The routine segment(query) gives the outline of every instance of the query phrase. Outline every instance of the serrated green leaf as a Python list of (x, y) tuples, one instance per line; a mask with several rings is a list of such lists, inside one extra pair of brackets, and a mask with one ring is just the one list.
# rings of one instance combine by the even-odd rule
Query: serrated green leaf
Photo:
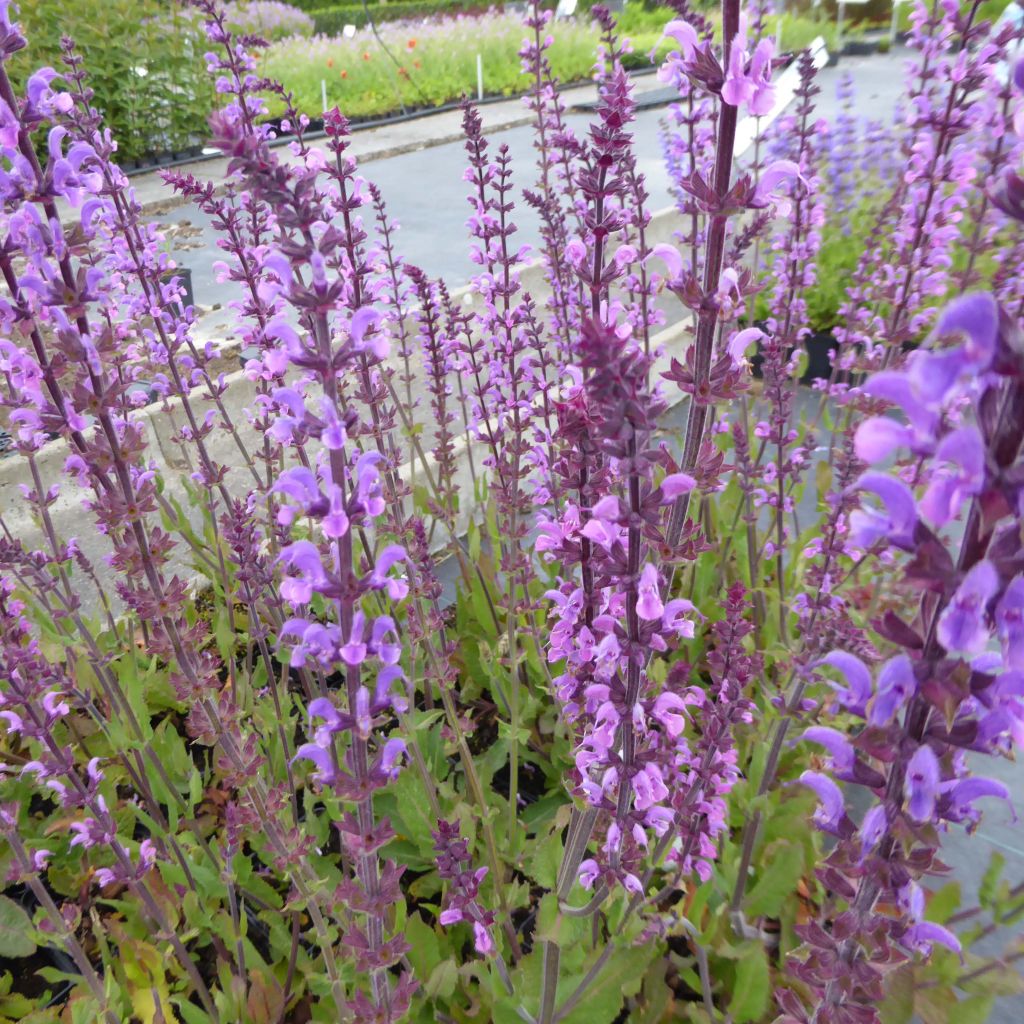
[(959, 883), (951, 882), (941, 888), (931, 895), (928, 900), (926, 914), (928, 920), (940, 924), (945, 923), (959, 907), (961, 903), (961, 889)]
[(989, 863), (982, 877), (979, 887), (978, 901), (982, 907), (990, 908), (998, 899), (1002, 874), (1006, 858), (1000, 851), (994, 851), (991, 855)]
[(745, 904), (745, 911), (750, 917), (763, 916), (777, 917), (785, 903), (790, 900), (803, 873), (803, 857), (801, 848), (789, 843), (780, 843), (775, 849), (772, 858), (765, 869), (761, 871), (757, 881), (751, 889)]
[(750, 947), (746, 954), (737, 962), (734, 989), (729, 1005), (730, 1017), (738, 1024), (747, 1024), (760, 1019), (767, 1010), (770, 991), (770, 972), (764, 948), (758, 944)]
[(879, 1014), (881, 1018), (881, 1024), (909, 1024), (914, 1015), (916, 982), (913, 965), (906, 965), (892, 972), (885, 981), (885, 997), (879, 1007)]
[(30, 956), (35, 950), (37, 945), (33, 937), (33, 926), (30, 918), (23, 908), (6, 896), (0, 896), (0, 955), (14, 959)]
[[(610, 1024), (620, 1014), (624, 998), (636, 994), (640, 989), (649, 964), (661, 952), (656, 942), (643, 946), (636, 946), (616, 951), (606, 967), (587, 991), (587, 997), (569, 1013), (559, 1019), (562, 1024)], [(574, 984), (564, 986), (566, 992), (572, 991)], [(559, 985), (559, 994), (563, 993), (563, 985)]]
[(432, 998), (450, 999), (454, 993), (458, 982), (458, 970), (454, 959), (449, 958), (436, 966), (430, 974), (424, 986), (425, 995)]
[(422, 919), (419, 913), (413, 913), (405, 923), (404, 936), (410, 947), (407, 955), (414, 968), (416, 977), (425, 978), (441, 963), (441, 957), (439, 939), (434, 929)]

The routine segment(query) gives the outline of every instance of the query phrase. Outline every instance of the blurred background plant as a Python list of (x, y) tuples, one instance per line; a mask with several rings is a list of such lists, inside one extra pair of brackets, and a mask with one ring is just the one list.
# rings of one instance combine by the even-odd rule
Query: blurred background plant
[(61, 36), (70, 36), (95, 70), (92, 80), (96, 103), (118, 140), (120, 159), (130, 168), (139, 157), (195, 150), (205, 140), (206, 123), (214, 102), (214, 87), (202, 56), (208, 47), (194, 16), (177, 3), (166, 0), (76, 0), (72, 3), (25, 3), (20, 16), (34, 41), (31, 59), (22, 51), (11, 59), (11, 79), (21, 88), (39, 63), (59, 66)]

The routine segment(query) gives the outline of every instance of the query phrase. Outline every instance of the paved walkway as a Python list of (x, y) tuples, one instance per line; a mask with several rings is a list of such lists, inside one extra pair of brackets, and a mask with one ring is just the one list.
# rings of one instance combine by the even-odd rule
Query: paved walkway
[[(450, 111), (398, 124), (355, 132), (351, 151), (366, 176), (380, 187), (390, 214), (400, 226), (395, 245), (405, 260), (456, 287), (467, 283), (476, 269), (468, 258), (466, 184), (462, 177), (466, 162), (459, 111)], [(156, 172), (132, 178), (138, 196), (153, 217), (169, 229), (168, 248), (179, 263), (192, 269), (195, 300), (203, 310), (201, 337), (224, 341), (231, 319), (225, 303), (242, 295), (238, 287), (217, 283), (212, 265), (222, 258), (208, 220), (192, 206), (180, 204)], [(863, 116), (881, 120), (891, 116), (902, 90), (904, 53), (866, 58), (847, 58), (819, 73), (818, 115), (831, 120), (837, 112), (835, 93), (840, 74), (853, 75)], [(505, 142), (510, 148), (518, 187), (532, 187), (535, 176), (530, 115), (519, 98), (481, 106), (480, 113), (493, 149)], [(646, 178), (652, 212), (672, 204), (670, 185), (662, 157), (658, 128), (666, 111), (663, 106), (640, 109), (632, 127), (639, 166)], [(538, 215), (522, 201), (515, 209), (518, 242), (536, 246), (540, 240)], [(180, 168), (218, 185), (224, 179), (226, 161), (216, 158)], [(597, 94), (593, 85), (567, 89), (563, 95), (570, 110), (591, 103)], [(635, 76), (635, 94), (664, 94), (664, 88), (654, 75)], [(578, 135), (584, 135), (593, 114), (569, 112), (568, 123)]]

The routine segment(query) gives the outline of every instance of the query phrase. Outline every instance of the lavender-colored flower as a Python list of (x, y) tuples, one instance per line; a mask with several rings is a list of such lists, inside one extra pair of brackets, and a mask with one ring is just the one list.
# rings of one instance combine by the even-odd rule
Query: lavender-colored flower
[(907, 655), (898, 655), (884, 664), (878, 674), (876, 694), (871, 704), (868, 719), (871, 725), (882, 726), (889, 724), (916, 691), (917, 685), (911, 660)]
[(847, 687), (840, 687), (830, 680), (830, 684), (836, 690), (837, 698), (845, 708), (858, 714), (864, 715), (873, 692), (873, 688), (869, 671), (863, 662), (856, 656), (844, 651), (834, 651), (822, 658), (822, 663), (838, 669), (846, 679)]
[(990, 639), (991, 632), (987, 616), (987, 607), (999, 589), (999, 575), (991, 562), (983, 559), (969, 571), (951, 598), (938, 623), (938, 638), (947, 651), (956, 654), (979, 654), (984, 650)]
[(814, 814), (814, 821), (822, 830), (839, 835), (848, 821), (842, 792), (836, 784), (829, 776), (813, 771), (804, 771), (800, 777), (800, 783), (813, 791), (819, 799), (819, 805)]
[(1015, 577), (1006, 588), (998, 605), (994, 616), (996, 631), (1002, 645), (1003, 656), (1006, 666), (1010, 669), (1024, 672), (1024, 574)]
[(857, 491), (872, 493), (882, 501), (882, 509), (862, 507), (850, 515), (850, 542), (856, 546), (869, 548), (883, 539), (898, 547), (910, 548), (913, 544), (914, 533), (917, 522), (917, 508), (912, 491), (901, 481), (886, 474), (867, 472), (856, 482)]
[(921, 744), (907, 763), (905, 786), (908, 814), (915, 822), (925, 822), (932, 818), (939, 794), (940, 772), (939, 763), (934, 752), (928, 744)]

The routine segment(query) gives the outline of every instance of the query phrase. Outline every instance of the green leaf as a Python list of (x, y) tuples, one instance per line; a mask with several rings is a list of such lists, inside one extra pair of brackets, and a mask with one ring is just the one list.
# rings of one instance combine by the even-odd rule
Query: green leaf
[(447, 959), (436, 966), (429, 976), (424, 986), (424, 992), (430, 998), (450, 999), (456, 989), (458, 978), (458, 970), (454, 959)]
[[(636, 994), (640, 989), (648, 966), (660, 951), (657, 943), (651, 943), (646, 946), (632, 947), (617, 951), (589, 989), (585, 998), (569, 1013), (559, 1019), (561, 1024), (611, 1024), (620, 1013), (624, 998)], [(575, 984), (559, 986), (559, 994), (571, 992)]]
[(737, 1024), (743, 1024), (760, 1019), (767, 1010), (770, 991), (770, 974), (765, 950), (761, 945), (754, 945), (737, 964), (734, 991), (729, 1006), (730, 1015)]
[(531, 876), (537, 883), (546, 889), (554, 889), (558, 871), (563, 859), (563, 847), (560, 829), (552, 832), (540, 843), (535, 846), (536, 851), (533, 857), (530, 870)]
[(752, 917), (761, 916), (777, 917), (785, 903), (790, 900), (803, 873), (803, 856), (800, 848), (790, 843), (780, 843), (775, 849), (775, 854), (750, 891), (745, 908), (747, 914)]
[(407, 921), (403, 935), (410, 945), (408, 956), (418, 978), (428, 977), (441, 960), (440, 948), (437, 933), (423, 919), (419, 913), (413, 912)]
[(878, 1008), (882, 1024), (909, 1024), (914, 1015), (916, 980), (913, 966), (903, 966), (890, 974), (886, 981), (884, 999)]
[(556, 893), (550, 891), (541, 899), (538, 908), (536, 934), (538, 939), (551, 942), (565, 949), (580, 949), (591, 929), (590, 919), (565, 915), (560, 910)]
[(0, 957), (19, 958), (30, 956), (36, 950), (36, 943), (33, 937), (33, 925), (28, 915), (17, 903), (5, 896), (0, 896)]
[(915, 1008), (918, 1015), (925, 1024), (986, 1024), (992, 1011), (993, 996), (974, 996), (958, 1001), (953, 991), (943, 988), (937, 988), (919, 992)]
[(952, 914), (956, 912), (961, 903), (961, 891), (959, 883), (951, 882), (932, 894), (928, 900), (926, 914), (928, 920), (934, 922), (942, 924), (946, 922)]
[(1002, 874), (1005, 863), (1005, 856), (998, 851), (993, 851), (988, 866), (983, 875), (979, 888), (978, 902), (982, 907), (989, 908), (993, 907), (998, 900)]

